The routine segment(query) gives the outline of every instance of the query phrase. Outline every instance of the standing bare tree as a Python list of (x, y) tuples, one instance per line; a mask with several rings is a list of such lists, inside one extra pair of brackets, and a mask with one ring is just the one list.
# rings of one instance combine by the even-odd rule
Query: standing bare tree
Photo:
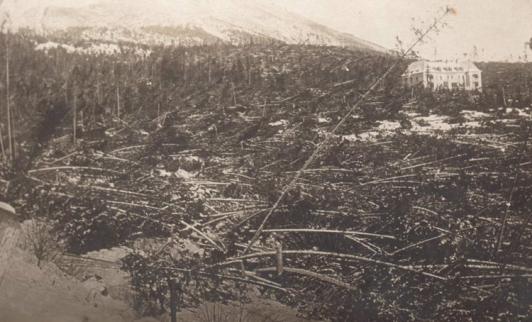
[(1, 123), (0, 124), (0, 147), (2, 154), (3, 159), (1, 160), (6, 161), (7, 159), (7, 158), (5, 150), (4, 141), (2, 131), (3, 133), (3, 127)]
[(121, 76), (120, 70), (120, 66), (115, 64), (113, 70), (114, 75), (115, 79), (116, 91), (116, 114), (117, 118), (120, 118), (120, 74)]
[(77, 87), (75, 85), (74, 89), (73, 106), (73, 141), (74, 147), (77, 143), (77, 95), (78, 95), (77, 91)]
[(5, 65), (6, 71), (5, 73), (6, 89), (5, 93), (6, 97), (6, 111), (8, 138), (8, 145), (9, 157), (12, 162), (14, 158), (13, 153), (13, 144), (14, 146), (12, 131), (12, 120), (10, 102), (10, 68), (9, 55), (10, 57), (9, 29), (8, 25), (9, 19), (8, 15), (4, 20), (2, 24), (1, 29), (6, 33), (4, 38), (5, 42)]

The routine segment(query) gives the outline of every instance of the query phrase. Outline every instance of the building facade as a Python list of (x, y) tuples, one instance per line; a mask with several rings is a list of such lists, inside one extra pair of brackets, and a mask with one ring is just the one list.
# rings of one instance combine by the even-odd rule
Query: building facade
[(429, 88), (435, 90), (441, 89), (456, 90), (460, 89), (469, 91), (482, 90), (482, 72), (472, 61), (432, 61), (420, 60), (410, 64), (402, 76), (403, 84), (408, 87), (414, 87), (421, 86), (425, 88)]

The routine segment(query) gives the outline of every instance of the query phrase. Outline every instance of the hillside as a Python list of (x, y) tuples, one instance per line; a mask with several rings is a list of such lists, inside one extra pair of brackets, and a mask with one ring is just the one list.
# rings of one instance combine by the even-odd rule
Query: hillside
[[(309, 316), (336, 321), (367, 320), (524, 320), (531, 308), (526, 291), (530, 289), (531, 192), (530, 108), (500, 108), (485, 94), (410, 92), (398, 85), (404, 62), (350, 115), (336, 133), (330, 133), (377, 77), (397, 61), (392, 57), (362, 50), (276, 43), (236, 46), (220, 44), (189, 47), (150, 47), (150, 55), (141, 57), (127, 48), (112, 55), (95, 55), (53, 47), (46, 51), (34, 49), (44, 39), (17, 33), (8, 40), (14, 54), (11, 59), (14, 153), (10, 154), (6, 142), (0, 178), (0, 199), (10, 201), (22, 218), (40, 218), (53, 226), (53, 236), (64, 245), (69, 254), (79, 255), (120, 246), (132, 251), (121, 261), (137, 297), (132, 304), (138, 313), (154, 316), (167, 315), (173, 303), (183, 309), (198, 307), (204, 302), (246, 301), (252, 295), (285, 303)], [(277, 206), (254, 246), (245, 251), (263, 219), (298, 172), (298, 180)], [(314, 152), (318, 158), (304, 171), (299, 171)], [(169, 296), (171, 286), (179, 290), (179, 298)]]
[(80, 38), (87, 39), (114, 41), (123, 41), (153, 44), (172, 44), (195, 45), (208, 43), (223, 42), (235, 44), (248, 43), (252, 41), (277, 40), (291, 44), (304, 44), (337, 46), (384, 51), (382, 47), (351, 35), (339, 32), (258, 0), (225, 0), (221, 1), (205, 0), (143, 0), (139, 1), (117, 0), (88, 0), (77, 2), (58, 0), (34, 1), (4, 0), (0, 5), (0, 16), (9, 15), (12, 28), (29, 28), (38, 32), (52, 34), (59, 31), (69, 30), (76, 33), (81, 33)]

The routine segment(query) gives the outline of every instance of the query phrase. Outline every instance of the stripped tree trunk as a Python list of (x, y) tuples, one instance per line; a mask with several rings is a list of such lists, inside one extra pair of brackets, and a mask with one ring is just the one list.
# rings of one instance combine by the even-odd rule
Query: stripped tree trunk
[(238, 105), (237, 104), (237, 100), (236, 95), (235, 85), (234, 82), (231, 83), (232, 87), (232, 93), (234, 106)]
[(6, 68), (6, 109), (8, 133), (8, 148), (10, 160), (13, 161), (13, 142), (11, 118), (10, 97), (10, 75), (9, 56), (10, 52), (9, 51), (9, 32), (7, 32), (5, 37), (6, 53), (6, 62), (5, 60)]
[(277, 242), (276, 245), (276, 249), (277, 273), (279, 276), (282, 275), (284, 267), (283, 268), (283, 263), (282, 244), (279, 242)]
[(175, 280), (170, 278), (168, 281), (168, 283), (170, 294), (170, 317), (172, 322), (177, 322), (177, 298)]
[(506, 95), (504, 85), (502, 88), (502, 96), (503, 106), (506, 107), (507, 107)]
[(116, 94), (117, 100), (116, 98), (117, 104), (117, 117), (120, 118), (120, 89), (118, 84), (117, 83), (116, 90)]
[(212, 70), (211, 63), (211, 59), (209, 55), (208, 62), (208, 83), (211, 84), (212, 80), (212, 79), (211, 72), (212, 74), (211, 68)]
[(73, 104), (73, 144), (76, 145), (77, 143), (77, 90), (75, 87), (74, 91)]
[(3, 127), (1, 123), (0, 126), (0, 148), (2, 153), (3, 161), (6, 161), (7, 159), (6, 153), (5, 150), (4, 141), (2, 131), (3, 133)]

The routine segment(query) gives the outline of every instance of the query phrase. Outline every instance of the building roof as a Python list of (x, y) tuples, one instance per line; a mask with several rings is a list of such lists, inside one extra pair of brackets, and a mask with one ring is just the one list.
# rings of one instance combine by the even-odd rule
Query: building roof
[(420, 60), (410, 64), (407, 69), (403, 75), (405, 76), (411, 74), (420, 73), (428, 69), (429, 71), (438, 72), (476, 72), (481, 73), (480, 69), (473, 62), (468, 60), (466, 61), (436, 61)]

